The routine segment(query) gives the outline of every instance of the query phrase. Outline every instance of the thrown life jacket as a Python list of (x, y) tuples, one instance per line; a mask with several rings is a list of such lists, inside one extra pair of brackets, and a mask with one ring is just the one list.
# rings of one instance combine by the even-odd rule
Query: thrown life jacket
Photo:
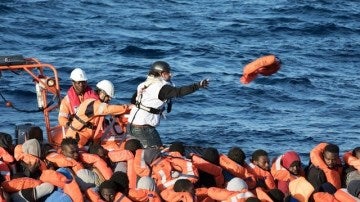
[(276, 188), (276, 184), (275, 183), (274, 178), (269, 171), (264, 170), (252, 163), (249, 163), (248, 171), (254, 175), (257, 180), (260, 179), (264, 180), (266, 186), (266, 190), (268, 190)]
[(127, 167), (127, 171), (126, 173), (128, 177), (129, 181), (129, 188), (136, 188), (137, 177), (134, 166), (134, 157), (133, 153), (127, 150), (113, 150), (115, 151), (110, 151), (108, 152), (108, 156), (111, 161), (115, 163), (120, 162), (126, 162)]
[(357, 170), (360, 172), (360, 159), (357, 158), (352, 155), (352, 151), (349, 151), (344, 153), (343, 158), (344, 161), (347, 165), (352, 166)]
[(219, 162), (221, 167), (225, 170), (231, 173), (233, 176), (238, 177), (244, 180), (247, 184), (250, 190), (256, 187), (256, 181), (255, 177), (252, 173), (248, 172), (247, 168), (242, 166), (231, 159), (227, 156), (223, 154), (220, 154)]
[(76, 182), (74, 177), (70, 180), (65, 176), (59, 172), (52, 170), (44, 170), (40, 176), (40, 180), (43, 182), (47, 182), (62, 189), (63, 189), (64, 193), (68, 195), (72, 200), (73, 201), (79, 201), (79, 202), (83, 201), (83, 196), (78, 184)]
[(246, 189), (244, 189), (240, 191), (231, 191), (224, 189), (216, 187), (210, 187), (208, 190), (208, 196), (217, 201), (230, 202), (245, 202), (247, 198), (252, 197), (254, 197), (254, 194)]
[(268, 76), (272, 74), (277, 72), (280, 68), (281, 64), (279, 59), (274, 55), (268, 55), (259, 58), (246, 65), (243, 69), (243, 74), (241, 78), (240, 77), (240, 82), (244, 84), (247, 84), (254, 80), (258, 75), (259, 74), (266, 76)]
[(193, 156), (192, 154), (192, 159), (193, 163), (197, 169), (205, 172), (213, 176), (215, 176), (214, 177), (216, 184), (217, 187), (224, 187), (224, 177), (222, 173), (222, 169), (221, 167), (211, 163), (207, 161), (198, 155), (194, 154)]
[[(341, 187), (341, 179), (342, 167), (341, 167), (334, 169), (330, 169), (326, 164), (323, 159), (323, 154), (324, 150), (327, 145), (327, 143), (321, 143), (311, 150), (310, 155), (310, 159), (312, 164), (317, 167), (321, 169), (324, 173), (328, 182), (332, 184), (336, 189), (340, 189)], [(340, 158), (338, 164), (341, 165), (341, 161)]]

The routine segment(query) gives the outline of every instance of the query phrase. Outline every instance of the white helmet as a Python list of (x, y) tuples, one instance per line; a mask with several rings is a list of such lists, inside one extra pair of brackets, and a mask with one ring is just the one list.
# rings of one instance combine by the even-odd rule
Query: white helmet
[(108, 80), (103, 80), (99, 82), (96, 85), (97, 88), (104, 91), (106, 94), (112, 98), (113, 98), (115, 93), (114, 92), (114, 87), (113, 83)]
[(83, 81), (87, 81), (87, 77), (85, 72), (80, 68), (76, 68), (71, 72), (70, 76), (70, 80), (71, 79), (76, 82)]

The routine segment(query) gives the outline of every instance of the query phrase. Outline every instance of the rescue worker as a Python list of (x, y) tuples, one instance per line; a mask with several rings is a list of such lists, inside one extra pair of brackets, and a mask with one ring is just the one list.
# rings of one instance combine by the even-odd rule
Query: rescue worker
[(209, 85), (209, 80), (205, 79), (199, 82), (187, 86), (179, 87), (174, 87), (171, 81), (171, 69), (169, 63), (162, 61), (155, 61), (152, 65), (145, 81), (138, 85), (137, 90), (132, 99), (132, 103), (136, 106), (131, 111), (128, 119), (130, 124), (128, 130), (129, 134), (139, 139), (145, 148), (154, 146), (159, 147), (163, 145), (158, 132), (155, 127), (159, 125), (161, 116), (165, 109), (165, 105), (167, 105), (167, 113), (171, 111), (171, 98), (181, 97), (193, 93), (201, 88), (205, 88)]
[(68, 126), (68, 125), (71, 121), (79, 106), (85, 99), (89, 98), (93, 98), (97, 99), (98, 98), (97, 94), (93, 91), (91, 87), (87, 85), (87, 77), (84, 71), (80, 68), (76, 68), (70, 73), (70, 78), (72, 82), (72, 86), (70, 88), (67, 92), (66, 96), (62, 99), (60, 106), (58, 118), (59, 125), (66, 127)]
[[(107, 80), (103, 80), (97, 83), (95, 93), (98, 95), (99, 99), (94, 98), (90, 98), (81, 103), (77, 111), (66, 132), (66, 137), (72, 137), (79, 140), (79, 148), (89, 144), (91, 141), (95, 142), (100, 141), (101, 135), (101, 130), (97, 127), (103, 128), (102, 124), (104, 119), (104, 116), (109, 115), (119, 115), (127, 113), (131, 109), (131, 105), (109, 105), (108, 102), (115, 96), (113, 83)], [(96, 133), (97, 130), (100, 133)]]

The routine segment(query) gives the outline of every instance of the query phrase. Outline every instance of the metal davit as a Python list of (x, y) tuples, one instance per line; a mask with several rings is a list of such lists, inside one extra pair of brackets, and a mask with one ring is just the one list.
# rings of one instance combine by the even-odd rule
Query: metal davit
[(25, 110), (17, 108), (0, 93), (1, 97), (5, 102), (7, 106), (19, 111), (29, 113), (42, 112), (44, 116), (45, 125), (47, 136), (48, 141), (50, 144), (54, 144), (54, 133), (60, 132), (61, 127), (57, 126), (51, 126), (50, 122), (50, 113), (59, 107), (61, 99), (60, 92), (60, 88), (59, 84), (58, 73), (56, 69), (53, 65), (40, 62), (40, 61), (34, 58), (25, 58), (21, 55), (14, 55), (10, 56), (0, 56), (0, 78), (5, 71), (9, 71), (13, 73), (21, 79), (24, 79), (24, 74), (19, 74), (22, 72), (26, 72), (30, 77), (30, 82), (33, 82), (36, 93), (36, 97), (38, 105), (38, 110)]

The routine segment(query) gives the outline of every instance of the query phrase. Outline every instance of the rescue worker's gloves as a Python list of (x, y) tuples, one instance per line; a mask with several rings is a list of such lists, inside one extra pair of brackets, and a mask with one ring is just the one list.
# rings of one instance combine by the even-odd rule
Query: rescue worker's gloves
[(207, 88), (209, 84), (209, 79), (205, 79), (201, 81), (197, 84), (199, 84), (199, 88)]

